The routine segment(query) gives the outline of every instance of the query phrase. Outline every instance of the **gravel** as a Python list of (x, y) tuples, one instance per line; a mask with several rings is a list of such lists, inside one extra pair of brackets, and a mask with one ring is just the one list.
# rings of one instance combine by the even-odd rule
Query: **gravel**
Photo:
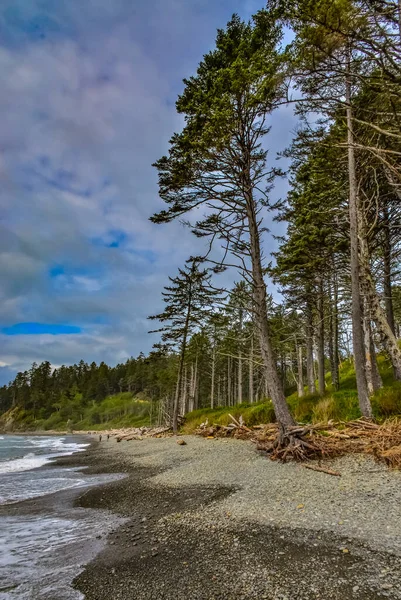
[(401, 599), (401, 473), (390, 471), (366, 456), (353, 456), (326, 462), (329, 466), (341, 472), (341, 478), (305, 469), (301, 465), (275, 463), (257, 453), (252, 443), (233, 440), (199, 438), (185, 435), (186, 446), (179, 446), (174, 438), (100, 444), (92, 453), (91, 473), (101, 470), (127, 472), (128, 478), (87, 492), (80, 502), (84, 506), (108, 508), (129, 518), (127, 523), (109, 537), (107, 547), (76, 581), (76, 586), (91, 600), (107, 598), (135, 599), (184, 598), (194, 600), (267, 598), (271, 600), (348, 599), (371, 600), (381, 598)]

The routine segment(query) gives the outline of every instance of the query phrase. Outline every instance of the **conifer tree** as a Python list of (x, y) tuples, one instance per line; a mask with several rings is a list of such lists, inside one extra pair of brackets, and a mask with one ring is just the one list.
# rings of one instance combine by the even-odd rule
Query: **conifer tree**
[(162, 295), (166, 306), (164, 312), (149, 317), (149, 319), (156, 320), (166, 324), (161, 328), (155, 331), (162, 332), (162, 341), (171, 343), (179, 348), (179, 360), (175, 395), (174, 398), (172, 418), (173, 431), (177, 433), (180, 403), (183, 392), (183, 376), (187, 344), (190, 336), (198, 330), (205, 321), (219, 292), (211, 287), (211, 274), (206, 270), (199, 270), (198, 264), (194, 261), (190, 261), (183, 269), (179, 269), (178, 275), (173, 278), (169, 277), (171, 285), (165, 287)]
[(229, 265), (238, 269), (253, 291), (253, 308), (265, 373), (277, 419), (283, 428), (294, 424), (294, 420), (289, 410), (279, 376), (270, 337), (266, 304), (267, 300), (264, 276), (262, 241), (263, 228), (261, 211), (269, 206), (268, 194), (274, 173), (266, 164), (267, 154), (261, 144), (270, 129), (266, 121), (282, 94), (281, 60), (277, 47), (282, 33), (269, 11), (262, 11), (253, 18), (253, 23), (244, 23), (235, 15), (224, 30), (218, 30), (215, 50), (207, 53), (199, 66), (196, 75), (185, 81), (185, 90), (178, 100), (176, 109), (184, 114), (186, 123), (182, 132), (173, 136), (168, 156), (161, 158), (155, 165), (159, 173), (160, 195), (169, 208), (153, 216), (152, 220), (157, 223), (168, 222), (201, 206), (205, 208), (206, 216), (192, 225), (194, 233), (200, 237), (208, 237), (212, 247), (214, 241), (220, 241), (224, 259), (215, 261), (217, 271)]

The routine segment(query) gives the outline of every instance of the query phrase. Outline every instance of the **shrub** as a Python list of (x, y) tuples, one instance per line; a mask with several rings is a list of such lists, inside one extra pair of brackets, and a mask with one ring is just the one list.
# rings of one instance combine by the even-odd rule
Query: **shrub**
[(384, 387), (376, 392), (372, 402), (375, 414), (378, 416), (386, 417), (394, 415), (401, 415), (401, 382), (394, 382), (391, 387)]
[(314, 423), (323, 422), (327, 422), (331, 419), (335, 419), (336, 413), (336, 406), (335, 401), (333, 397), (330, 397), (322, 399), (317, 403), (313, 409), (312, 414), (312, 420)]

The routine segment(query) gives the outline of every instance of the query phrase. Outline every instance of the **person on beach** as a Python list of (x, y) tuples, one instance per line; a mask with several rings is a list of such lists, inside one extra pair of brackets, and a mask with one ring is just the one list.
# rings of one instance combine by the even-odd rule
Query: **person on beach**
[(102, 439), (102, 435), (100, 433), (99, 437), (99, 441), (100, 443)]

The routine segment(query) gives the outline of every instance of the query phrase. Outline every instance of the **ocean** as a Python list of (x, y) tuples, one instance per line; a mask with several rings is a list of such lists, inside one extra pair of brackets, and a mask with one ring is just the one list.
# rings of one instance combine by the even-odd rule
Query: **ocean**
[[(108, 533), (118, 524), (116, 517), (111, 518), (108, 512), (74, 507), (71, 502), (62, 502), (56, 492), (102, 484), (117, 477), (110, 475), (84, 475), (81, 468), (65, 467), (54, 464), (54, 459), (86, 450), (90, 442), (85, 438), (74, 436), (22, 436), (0, 435), (0, 600), (78, 600), (84, 597), (70, 586), (72, 581), (82, 569), (102, 548)], [(24, 500), (31, 500), (34, 508), (27, 510)]]

